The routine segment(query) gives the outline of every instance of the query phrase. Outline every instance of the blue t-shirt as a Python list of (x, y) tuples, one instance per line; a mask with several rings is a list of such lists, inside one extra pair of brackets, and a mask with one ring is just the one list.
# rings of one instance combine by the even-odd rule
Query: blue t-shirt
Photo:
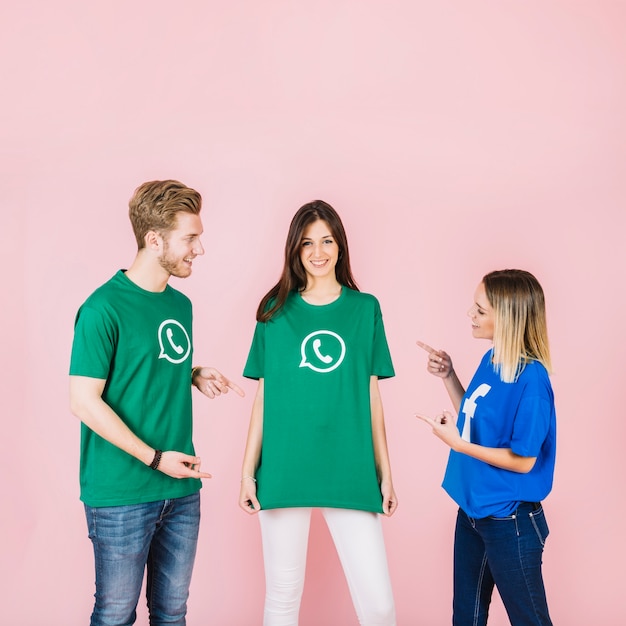
[(497, 448), (509, 448), (517, 455), (536, 458), (535, 466), (526, 474), (498, 468), (464, 454), (451, 451), (442, 486), (468, 516), (478, 519), (490, 516), (504, 517), (512, 514), (521, 501), (538, 502), (548, 495), (552, 488), (556, 446), (556, 419), (552, 387), (545, 367), (537, 361), (529, 361), (515, 382), (509, 383), (502, 382), (492, 363), (492, 349), (483, 358), (462, 400), (457, 425), (464, 440), (486, 447)]

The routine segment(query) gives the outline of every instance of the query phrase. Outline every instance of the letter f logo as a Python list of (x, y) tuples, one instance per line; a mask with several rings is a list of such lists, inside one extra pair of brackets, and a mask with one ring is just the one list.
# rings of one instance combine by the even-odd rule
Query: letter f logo
[(475, 390), (469, 398), (466, 398), (463, 404), (462, 410), (465, 415), (463, 430), (461, 435), (462, 439), (468, 442), (471, 442), (470, 429), (471, 431), (471, 420), (473, 419), (477, 405), (476, 400), (487, 395), (491, 388), (491, 386), (485, 383), (483, 383)]

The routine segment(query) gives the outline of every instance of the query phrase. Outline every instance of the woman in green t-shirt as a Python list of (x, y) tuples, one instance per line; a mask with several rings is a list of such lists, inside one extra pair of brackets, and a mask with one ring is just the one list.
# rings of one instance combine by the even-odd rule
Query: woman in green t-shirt
[(263, 297), (257, 311), (257, 327), (243, 375), (260, 381), (252, 410), (241, 483), (240, 505), (248, 514), (260, 514), (266, 577), (265, 626), (297, 624), (304, 577), (311, 510), (318, 507), (325, 517), (343, 567), (361, 625), (394, 626), (395, 611), (379, 514), (390, 516), (396, 511), (397, 499), (393, 488), (378, 380), (394, 375), (379, 304), (374, 296), (359, 291), (351, 272), (347, 240), (341, 219), (331, 206), (320, 200), (302, 206), (292, 220), (286, 242), (284, 268), (279, 282)]

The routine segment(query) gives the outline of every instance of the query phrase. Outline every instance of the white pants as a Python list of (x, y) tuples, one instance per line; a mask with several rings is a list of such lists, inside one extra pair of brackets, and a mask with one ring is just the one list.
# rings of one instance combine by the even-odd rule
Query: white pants
[[(395, 609), (380, 518), (376, 513), (345, 509), (321, 508), (323, 514), (337, 550), (348, 584), (359, 622), (363, 626), (395, 626)], [(297, 626), (304, 581), (309, 530), (312, 508), (287, 508), (281, 509), (260, 510), (259, 514), (262, 536), (266, 583), (264, 626)]]

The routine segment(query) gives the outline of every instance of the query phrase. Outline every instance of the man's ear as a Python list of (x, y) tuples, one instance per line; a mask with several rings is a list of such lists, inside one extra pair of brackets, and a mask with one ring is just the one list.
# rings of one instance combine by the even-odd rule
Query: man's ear
[(163, 237), (158, 231), (151, 230), (146, 233), (144, 240), (147, 248), (148, 249), (157, 251), (161, 249), (163, 242)]

